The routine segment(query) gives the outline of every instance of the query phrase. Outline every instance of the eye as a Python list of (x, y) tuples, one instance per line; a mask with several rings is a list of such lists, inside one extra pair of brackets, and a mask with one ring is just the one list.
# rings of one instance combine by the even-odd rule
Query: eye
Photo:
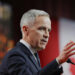
[(38, 30), (46, 30), (46, 28), (44, 27), (39, 27)]

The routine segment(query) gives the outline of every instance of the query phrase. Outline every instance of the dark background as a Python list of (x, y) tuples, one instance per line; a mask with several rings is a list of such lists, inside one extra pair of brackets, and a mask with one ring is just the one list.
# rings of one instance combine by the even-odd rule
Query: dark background
[(14, 33), (14, 37), (15, 43), (21, 38), (21, 34), (19, 24), (20, 26), (20, 19), (23, 13), (30, 9), (38, 9), (43, 10), (49, 13), (52, 20), (53, 19), (57, 19), (61, 17), (67, 18), (70, 19), (75, 20), (75, 1), (73, 0), (2, 0), (3, 3), (6, 3), (12, 6), (13, 15), (13, 19), (14, 31), (13, 29)]

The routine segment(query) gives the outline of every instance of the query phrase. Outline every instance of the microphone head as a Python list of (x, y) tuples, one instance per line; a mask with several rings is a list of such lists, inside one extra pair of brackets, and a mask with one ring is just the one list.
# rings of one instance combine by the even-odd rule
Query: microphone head
[(75, 63), (72, 62), (70, 58), (65, 62), (73, 64), (74, 66), (75, 64)]

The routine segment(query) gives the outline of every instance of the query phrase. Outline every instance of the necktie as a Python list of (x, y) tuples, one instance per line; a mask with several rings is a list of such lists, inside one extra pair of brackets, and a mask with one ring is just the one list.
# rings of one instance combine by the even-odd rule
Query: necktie
[(37, 53), (34, 53), (35, 56), (38, 62), (38, 57)]
[(39, 58), (37, 53), (34, 53), (35, 56), (37, 60), (38, 65), (40, 65), (40, 63)]

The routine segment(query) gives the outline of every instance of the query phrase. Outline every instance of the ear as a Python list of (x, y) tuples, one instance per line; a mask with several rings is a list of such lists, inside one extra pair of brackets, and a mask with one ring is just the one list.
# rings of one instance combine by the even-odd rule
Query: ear
[(23, 26), (23, 28), (22, 26), (23, 32), (27, 32), (28, 31), (28, 27), (27, 26)]

